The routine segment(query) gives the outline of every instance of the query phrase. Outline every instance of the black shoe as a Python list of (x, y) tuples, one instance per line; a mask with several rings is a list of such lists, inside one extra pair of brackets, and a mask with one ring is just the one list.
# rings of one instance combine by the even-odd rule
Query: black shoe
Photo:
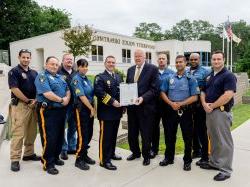
[(208, 170), (219, 170), (219, 169), (212, 166), (208, 163), (204, 163), (206, 164), (202, 164), (201, 163), (200, 168)]
[(47, 173), (52, 175), (56, 175), (60, 172), (54, 167), (46, 169)]
[(55, 165), (62, 166), (64, 165), (64, 161), (63, 161), (59, 159), (58, 158), (55, 162)]
[(191, 169), (191, 163), (185, 163), (183, 169), (183, 170), (188, 171), (192, 170)]
[(72, 154), (76, 154), (76, 150), (69, 150), (71, 151), (67, 151), (67, 154), (71, 155)]
[(40, 161), (41, 159), (41, 157), (36, 155), (37, 154), (33, 154), (29, 156), (23, 156), (23, 159), (21, 160), (26, 161)]
[(150, 151), (150, 158), (153, 159), (156, 157), (157, 153), (153, 151)]
[(100, 166), (105, 168), (109, 170), (117, 170), (117, 167), (115, 166), (110, 162), (107, 163), (101, 164), (100, 165)]
[(88, 164), (83, 160), (81, 160), (77, 159), (75, 162), (75, 167), (76, 167), (82, 170), (89, 170), (90, 168)]
[(67, 152), (63, 151), (64, 152), (61, 152), (60, 156), (62, 160), (68, 160), (68, 157)]
[(119, 155), (114, 154), (111, 159), (114, 160), (122, 160), (122, 157), (118, 156)]
[(206, 164), (208, 164), (208, 160), (201, 159), (195, 163), (197, 164), (195, 165), (200, 166)]
[(15, 161), (11, 162), (11, 171), (12, 171), (16, 172), (20, 170), (20, 166), (19, 161)]
[(201, 152), (193, 152), (192, 155), (192, 159), (199, 158), (202, 156)]
[(93, 165), (96, 163), (95, 160), (94, 160), (87, 155), (84, 157), (84, 161), (88, 164)]
[(135, 158), (140, 158), (142, 156), (140, 155), (131, 154), (131, 155), (127, 157), (127, 161), (131, 161), (137, 159)]
[(231, 177), (229, 176), (231, 175), (226, 175), (222, 173), (218, 173), (216, 176), (215, 175), (213, 179), (216, 181), (223, 181)]
[(174, 164), (174, 161), (171, 161), (167, 159), (162, 160), (159, 164), (161, 166), (166, 166), (170, 164)]
[(150, 160), (151, 159), (147, 158), (143, 160), (143, 166), (151, 165), (150, 164)]

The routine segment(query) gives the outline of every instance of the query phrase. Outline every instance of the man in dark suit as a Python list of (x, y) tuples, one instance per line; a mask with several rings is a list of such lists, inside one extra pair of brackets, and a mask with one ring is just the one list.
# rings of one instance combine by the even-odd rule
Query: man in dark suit
[(158, 70), (156, 66), (149, 64), (145, 62), (145, 54), (143, 50), (137, 49), (134, 54), (135, 65), (128, 69), (126, 83), (133, 83), (138, 82), (138, 97), (136, 100), (135, 105), (128, 106), (127, 110), (128, 118), (128, 140), (131, 152), (133, 153), (127, 158), (128, 162), (137, 158), (140, 158), (141, 154), (138, 137), (140, 132), (142, 140), (142, 155), (144, 159), (142, 164), (145, 166), (150, 164), (150, 152), (153, 123), (155, 113), (156, 101), (158, 97), (159, 91), (159, 81)]

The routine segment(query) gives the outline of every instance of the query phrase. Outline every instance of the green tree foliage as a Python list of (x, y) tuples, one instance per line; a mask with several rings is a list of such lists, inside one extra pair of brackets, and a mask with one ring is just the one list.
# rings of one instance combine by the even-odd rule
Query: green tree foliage
[[(221, 24), (214, 26), (207, 21), (197, 20), (192, 21), (185, 19), (177, 23), (170, 29), (163, 32), (161, 31), (161, 27), (156, 23), (151, 23), (149, 24), (145, 23), (141, 23), (136, 29), (134, 35), (140, 38), (156, 41), (166, 40), (170, 39), (174, 39), (182, 41), (193, 40), (207, 40), (211, 42), (211, 51), (218, 50), (222, 50), (222, 40), (221, 33), (222, 35), (223, 24)], [(250, 58), (248, 58), (250, 47), (249, 43), (250, 41), (250, 25), (243, 20), (239, 20), (241, 21), (232, 22), (232, 27), (233, 33), (237, 36), (243, 40), (239, 44), (233, 43), (233, 63), (236, 62), (238, 67), (236, 67), (237, 71), (242, 71), (247, 72), (248, 70), (250, 76), (250, 69), (249, 64)], [(225, 52), (226, 50), (226, 41), (225, 39)]]
[(63, 10), (56, 9), (52, 7), (41, 7), (35, 2), (31, 0), (1, 0), (0, 3), (0, 49), (8, 49), (10, 42), (35, 36), (51, 32), (70, 27), (70, 14)]
[(164, 35), (162, 34), (162, 30), (160, 26), (158, 24), (154, 23), (150, 23), (142, 22), (144, 23), (140, 23), (138, 27), (136, 27), (134, 35), (135, 36), (139, 38), (142, 38), (150, 40), (157, 41), (162, 40)]
[(92, 37), (94, 32), (88, 25), (82, 26), (78, 25), (80, 26), (72, 27), (74, 28), (64, 30), (63, 36), (62, 38), (64, 39), (65, 43), (65, 45), (70, 49), (66, 52), (72, 53), (74, 57), (74, 62), (76, 57), (81, 55), (86, 56), (89, 52), (91, 50), (91, 46), (93, 41), (93, 37)]

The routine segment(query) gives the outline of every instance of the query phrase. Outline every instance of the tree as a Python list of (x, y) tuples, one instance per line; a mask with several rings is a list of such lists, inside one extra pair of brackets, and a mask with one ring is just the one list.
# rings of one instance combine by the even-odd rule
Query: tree
[(1, 0), (0, 3), (0, 49), (8, 49), (9, 43), (14, 41), (23, 39), (47, 33), (70, 27), (70, 19), (69, 16), (71, 15), (63, 10), (55, 9), (52, 7), (41, 7), (35, 2), (31, 0)]
[(164, 35), (162, 34), (161, 27), (156, 23), (150, 23), (142, 22), (144, 23), (140, 23), (138, 27), (136, 27), (134, 35), (135, 36), (139, 38), (141, 38), (154, 41), (158, 41), (162, 40)]
[(74, 28), (64, 30), (63, 37), (62, 37), (64, 40), (65, 41), (65, 45), (69, 48), (67, 52), (72, 53), (74, 57), (74, 62), (76, 57), (81, 55), (86, 56), (89, 52), (91, 50), (91, 46), (93, 41), (93, 37), (92, 37), (94, 32), (88, 25), (82, 26), (78, 25), (80, 26), (72, 27)]

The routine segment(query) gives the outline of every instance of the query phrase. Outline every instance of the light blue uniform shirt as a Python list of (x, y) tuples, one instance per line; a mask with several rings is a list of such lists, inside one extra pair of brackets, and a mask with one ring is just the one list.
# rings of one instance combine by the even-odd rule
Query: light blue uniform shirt
[(66, 94), (69, 89), (66, 82), (61, 75), (55, 74), (56, 75), (52, 75), (49, 71), (46, 70), (40, 73), (39, 73), (35, 80), (35, 84), (37, 93), (36, 98), (38, 102), (46, 102), (49, 106), (58, 107), (62, 107), (64, 106), (60, 103), (48, 100), (43, 94), (47, 92), (51, 91), (58, 96), (62, 98), (66, 96)]
[(93, 101), (94, 95), (94, 90), (91, 81), (84, 75), (82, 75), (78, 72), (73, 78), (70, 85), (72, 89), (74, 98), (74, 101), (77, 101), (78, 97), (81, 96), (86, 96), (90, 103), (94, 102)]
[(176, 73), (167, 77), (163, 82), (161, 86), (161, 91), (166, 93), (168, 97), (171, 101), (178, 102), (183, 101), (189, 97), (192, 96), (197, 95), (200, 93), (197, 81), (193, 76), (190, 76), (185, 73), (184, 75), (180, 76), (176, 75), (178, 74)]

